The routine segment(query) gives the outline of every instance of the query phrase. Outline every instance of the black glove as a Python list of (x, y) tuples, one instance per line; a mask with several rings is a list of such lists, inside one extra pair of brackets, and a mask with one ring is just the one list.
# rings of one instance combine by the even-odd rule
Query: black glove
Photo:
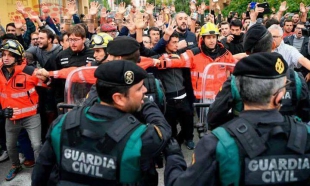
[(5, 118), (12, 118), (13, 114), (13, 109), (11, 108), (6, 108), (1, 110), (0, 111), (0, 116), (1, 116)]
[(168, 141), (166, 148), (164, 150), (165, 158), (166, 158), (171, 155), (179, 155), (183, 157), (183, 155), (179, 144), (176, 139), (172, 138)]

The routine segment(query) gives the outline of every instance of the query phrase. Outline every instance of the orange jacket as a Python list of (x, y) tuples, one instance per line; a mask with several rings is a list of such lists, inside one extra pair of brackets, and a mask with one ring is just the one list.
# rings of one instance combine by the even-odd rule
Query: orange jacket
[(37, 113), (38, 101), (38, 95), (35, 89), (36, 86), (41, 86), (46, 87), (47, 85), (42, 82), (43, 81), (39, 79), (32, 73), (36, 70), (33, 68), (28, 66), (24, 63), (15, 67), (15, 71), (12, 77), (8, 81), (5, 77), (2, 71), (3, 63), (1, 63), (0, 68), (0, 99), (2, 108), (8, 108), (6, 107), (14, 108), (18, 108), (18, 112), (14, 112), (15, 117), (10, 120), (15, 120), (20, 119), (34, 115)]
[[(82, 70), (78, 73), (80, 74), (75, 75), (70, 78), (72, 82), (87, 83), (95, 84), (96, 80), (95, 76), (94, 78), (94, 73), (95, 69), (89, 69), (85, 70)], [(76, 69), (79, 68), (84, 68), (82, 67), (70, 67), (68, 68), (64, 68), (60, 70), (56, 71), (49, 71), (49, 76), (52, 77), (62, 79), (66, 79), (70, 73), (71, 72)], [(153, 58), (141, 57), (141, 60), (137, 65), (144, 69), (146, 69), (152, 66), (153, 66)], [(89, 66), (88, 64), (87, 66)]]
[[(163, 57), (164, 59), (161, 63), (160, 68), (191, 68), (191, 79), (194, 92), (196, 99), (202, 99), (202, 80), (203, 72), (206, 66), (211, 63), (218, 62), (235, 63), (235, 60), (230, 52), (226, 49), (224, 47), (221, 43), (217, 43), (220, 47), (220, 51), (221, 55), (214, 60), (210, 57), (201, 52), (195, 55), (193, 54), (192, 50), (188, 50), (180, 55), (181, 59), (169, 59), (169, 57), (164, 55)], [(211, 67), (206, 79), (206, 83), (205, 98), (214, 99), (220, 88), (226, 79), (228, 75), (228, 71), (232, 72), (233, 68), (227, 67), (215, 66)], [(200, 51), (202, 50), (200, 47)]]

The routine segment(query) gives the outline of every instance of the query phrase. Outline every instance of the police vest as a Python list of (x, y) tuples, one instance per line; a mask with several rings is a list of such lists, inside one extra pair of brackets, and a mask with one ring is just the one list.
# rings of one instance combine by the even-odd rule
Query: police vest
[(285, 116), (285, 122), (277, 124), (260, 124), (260, 129), (256, 128), (246, 120), (242, 118), (236, 118), (227, 124), (212, 131), (219, 141), (216, 148), (216, 159), (219, 163), (219, 170), (221, 185), (297, 185), (309, 185), (310, 177), (310, 126), (300, 123), (291, 116)]
[[(74, 184), (91, 185), (139, 185), (143, 177), (140, 168), (140, 160), (142, 144), (141, 136), (146, 130), (146, 125), (141, 124), (135, 117), (130, 114), (125, 114), (121, 117), (114, 120), (108, 121), (101, 119), (95, 118), (91, 115), (87, 114), (89, 107), (74, 108), (74, 109), (61, 118), (60, 122), (55, 125), (51, 133), (52, 141), (52, 145), (55, 152), (59, 168), (60, 185)], [(92, 131), (86, 128), (90, 124), (104, 125), (105, 131)]]
[(145, 94), (145, 96), (147, 96), (149, 101), (155, 102), (163, 114), (165, 113), (166, 109), (166, 102), (165, 91), (162, 84), (160, 80), (156, 79), (153, 74), (149, 73), (147, 78), (144, 79), (144, 85), (147, 89), (147, 91)]
[[(299, 76), (298, 75), (294, 70), (290, 69), (289, 69), (286, 74), (287, 78), (291, 80), (293, 82), (286, 88), (286, 92), (282, 99), (282, 106), (280, 110), (280, 113), (284, 115), (295, 115), (296, 106), (297, 106), (299, 101), (301, 97), (302, 87), (302, 83)], [(234, 115), (238, 116), (239, 114), (243, 109), (243, 103), (241, 99), (241, 97), (237, 88), (236, 83), (235, 76), (231, 75), (231, 91), (233, 99), (234, 107), (233, 105), (232, 111)]]

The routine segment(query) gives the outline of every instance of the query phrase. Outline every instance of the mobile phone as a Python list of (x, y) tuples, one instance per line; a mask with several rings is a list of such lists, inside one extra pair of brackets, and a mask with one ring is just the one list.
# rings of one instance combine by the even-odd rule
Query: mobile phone
[(251, 10), (255, 9), (255, 7), (257, 3), (255, 2), (251, 2), (250, 4), (250, 8)]
[(264, 10), (263, 14), (267, 14), (271, 12), (269, 4), (266, 2), (259, 4), (256, 6), (259, 7), (264, 8)]
[(193, 20), (197, 20), (198, 16), (198, 13), (197, 12), (193, 12), (191, 16), (191, 17)]

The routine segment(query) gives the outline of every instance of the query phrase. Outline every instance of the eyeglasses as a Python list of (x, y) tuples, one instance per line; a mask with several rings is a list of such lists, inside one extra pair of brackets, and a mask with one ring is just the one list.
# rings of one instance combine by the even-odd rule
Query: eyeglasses
[(285, 88), (292, 83), (292, 80), (291, 82), (288, 78), (284, 86), (281, 87), (272, 95), (275, 96), (281, 91), (281, 89)]
[(273, 39), (280, 38), (283, 36), (273, 36), (272, 35)]
[(68, 41), (72, 43), (74, 43), (80, 40), (83, 40), (81, 39), (75, 39), (69, 38)]

